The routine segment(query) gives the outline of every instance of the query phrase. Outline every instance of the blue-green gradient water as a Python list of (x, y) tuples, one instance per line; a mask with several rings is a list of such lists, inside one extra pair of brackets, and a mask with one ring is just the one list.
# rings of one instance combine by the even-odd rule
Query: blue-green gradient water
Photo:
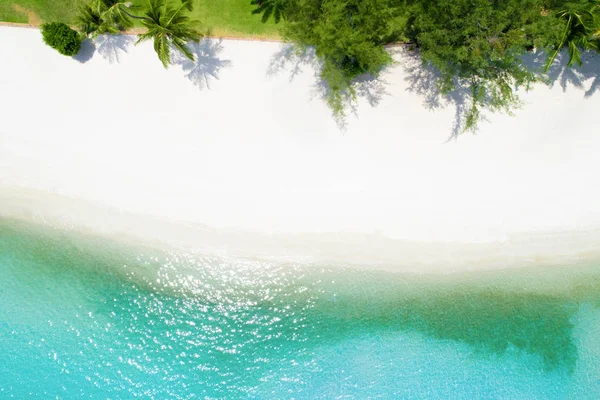
[(550, 399), (599, 399), (600, 391), (600, 263), (440, 276), (416, 275), (345, 268), (208, 257), (184, 252), (129, 245), (89, 235), (76, 234), (9, 220), (0, 220), (0, 398), (32, 398), (265, 398)]

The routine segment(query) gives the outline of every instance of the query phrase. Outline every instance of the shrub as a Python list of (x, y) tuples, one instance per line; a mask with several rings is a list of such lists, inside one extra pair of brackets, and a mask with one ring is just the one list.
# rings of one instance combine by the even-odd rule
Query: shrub
[(54, 22), (42, 24), (41, 29), (44, 42), (51, 47), (57, 50), (61, 54), (68, 56), (76, 55), (79, 51), (81, 46), (81, 37), (77, 32), (64, 23)]

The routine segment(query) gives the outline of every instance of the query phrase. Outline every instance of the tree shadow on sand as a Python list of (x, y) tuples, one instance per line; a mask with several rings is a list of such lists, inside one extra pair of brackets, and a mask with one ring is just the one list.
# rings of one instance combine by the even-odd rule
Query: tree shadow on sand
[(81, 63), (85, 63), (92, 59), (96, 49), (94, 42), (89, 39), (87, 39), (81, 42), (81, 47), (78, 53), (71, 58)]
[(229, 60), (220, 59), (219, 55), (223, 50), (222, 43), (223, 39), (208, 39), (206, 38), (196, 43), (188, 44), (188, 47), (194, 56), (195, 60), (193, 61), (187, 58), (178, 51), (173, 57), (173, 61), (174, 65), (180, 65), (185, 73), (185, 77), (200, 89), (210, 89), (211, 80), (219, 80), (219, 74), (222, 69), (230, 67), (233, 63)]
[(134, 41), (134, 37), (130, 35), (100, 35), (94, 39), (97, 52), (110, 63), (119, 63), (124, 55), (128, 53), (130, 47)]
[(455, 89), (444, 95), (440, 89), (442, 75), (438, 70), (431, 66), (424, 63), (419, 52), (406, 47), (399, 50), (398, 53), (402, 60), (401, 64), (407, 77), (404, 79), (408, 85), (406, 90), (416, 94), (423, 99), (423, 106), (428, 110), (432, 111), (445, 108), (450, 105), (454, 107), (454, 120), (451, 129), (450, 139), (455, 138), (462, 132), (466, 113), (468, 109), (466, 104), (469, 104), (471, 92), (468, 86), (455, 79)]
[[(454, 119), (449, 140), (457, 138), (463, 131), (465, 117), (472, 100), (470, 87), (466, 83), (455, 80), (455, 89), (446, 94), (440, 93), (441, 73), (433, 67), (423, 62), (418, 51), (404, 48), (401, 55), (402, 65), (407, 76), (405, 79), (408, 85), (407, 90), (420, 96), (423, 100), (424, 107), (430, 110), (436, 110), (450, 106), (454, 107)], [(584, 91), (584, 97), (589, 98), (600, 88), (600, 56), (592, 52), (585, 53), (582, 58), (584, 64), (580, 67), (567, 67), (568, 56), (565, 51), (561, 52), (547, 73), (543, 74), (546, 58), (545, 52), (539, 51), (523, 54), (523, 66), (540, 77), (542, 83), (551, 88), (558, 84), (566, 92), (569, 87)], [(522, 88), (516, 88), (517, 92)], [(486, 121), (485, 116), (481, 118)]]
[[(547, 72), (547, 79), (546, 84), (551, 88), (558, 84), (562, 88), (563, 92), (567, 91), (569, 87), (584, 91), (584, 97), (588, 98), (598, 91), (600, 84), (600, 54), (591, 51), (582, 54), (582, 66), (567, 67), (568, 55), (566, 51), (562, 51)], [(546, 61), (543, 53), (537, 52), (538, 53), (528, 54), (524, 62), (528, 69), (540, 69), (544, 67)]]
[[(320, 74), (322, 66), (317, 57), (313, 48), (300, 48), (291, 44), (285, 44), (272, 56), (266, 73), (268, 77), (273, 77), (281, 73), (289, 73), (289, 82), (293, 82), (295, 78), (306, 70), (313, 72), (315, 81), (311, 88), (311, 93), (310, 100), (318, 99), (322, 101), (326, 102), (332, 92), (326, 81), (322, 79)], [(362, 99), (367, 102), (370, 106), (374, 107), (379, 104), (384, 96), (388, 94), (385, 88), (386, 82), (381, 77), (377, 78), (368, 74), (364, 74), (357, 77), (353, 82), (352, 86), (355, 91), (355, 98), (348, 91), (342, 94), (345, 109), (349, 110), (351, 114), (358, 118), (358, 101)], [(333, 114), (334, 118), (338, 126), (342, 130), (346, 130), (348, 122), (346, 114), (340, 115)]]

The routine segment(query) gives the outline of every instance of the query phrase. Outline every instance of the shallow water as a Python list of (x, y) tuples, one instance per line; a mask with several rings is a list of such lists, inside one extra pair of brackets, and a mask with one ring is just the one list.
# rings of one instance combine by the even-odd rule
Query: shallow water
[(443, 275), (420, 275), (318, 265), (264, 262), (255, 260), (211, 257), (169, 249), (151, 248), (4, 219), (0, 226), (0, 398), (50, 397), (171, 398), (407, 398), (598, 399), (600, 390), (600, 263)]

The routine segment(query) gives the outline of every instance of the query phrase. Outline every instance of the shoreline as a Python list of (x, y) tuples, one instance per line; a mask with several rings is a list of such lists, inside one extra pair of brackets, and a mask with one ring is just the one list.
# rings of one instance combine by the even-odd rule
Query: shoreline
[[(115, 225), (107, 233), (123, 232), (127, 227), (113, 215), (131, 215), (137, 227), (132, 233), (161, 240), (162, 225), (195, 226), (194, 241), (205, 240), (207, 250), (271, 257), (287, 257), (415, 270), (415, 265), (448, 270), (470, 268), (467, 263), (499, 268), (517, 264), (596, 257), (600, 240), (600, 183), (598, 179), (600, 138), (591, 127), (600, 125), (600, 96), (590, 96), (597, 84), (584, 68), (564, 74), (558, 65), (552, 86), (541, 85), (522, 95), (525, 106), (513, 116), (493, 115), (482, 125), (479, 133), (448, 142), (448, 132), (460, 103), (435, 102), (430, 76), (415, 57), (400, 48), (394, 54), (396, 64), (384, 72), (380, 81), (361, 82), (356, 113), (348, 118), (346, 131), (340, 131), (324, 102), (311, 55), (289, 60), (290, 48), (283, 43), (206, 39), (194, 49), (199, 59), (194, 64), (181, 59), (166, 71), (154, 55), (151, 43), (133, 46), (131, 37), (115, 36), (98, 41), (88, 59), (78, 61), (62, 56), (43, 44), (38, 33), (28, 29), (0, 27), (0, 41), (7, 56), (0, 62), (0, 108), (6, 111), (0, 129), (0, 212), (7, 217), (19, 204), (19, 190), (31, 191), (32, 204), (22, 215), (45, 214), (102, 232), (102, 220), (95, 219), (86, 204), (97, 204)], [(158, 220), (151, 233), (143, 230), (145, 216)], [(185, 233), (169, 227), (175, 238), (186, 242)], [(600, 66), (598, 57), (585, 60), (587, 68)], [(545, 238), (538, 232), (559, 232), (559, 238)], [(68, 206), (61, 205), (65, 199), (78, 199)], [(78, 216), (74, 209), (88, 209)]]
[(155, 216), (139, 215), (67, 197), (27, 190), (5, 190), (0, 190), (0, 219), (21, 221), (26, 223), (74, 233), (101, 237), (130, 245), (183, 251), (206, 256), (229, 257), (263, 261), (348, 267), (414, 274), (452, 274), (529, 268), (584, 265), (590, 262), (600, 261), (600, 228), (576, 231), (522, 233), (513, 235), (505, 240), (484, 243), (436, 242), (398, 240), (375, 234), (326, 232), (321, 234), (307, 232), (270, 234), (211, 228), (201, 224), (182, 221), (171, 221)]

